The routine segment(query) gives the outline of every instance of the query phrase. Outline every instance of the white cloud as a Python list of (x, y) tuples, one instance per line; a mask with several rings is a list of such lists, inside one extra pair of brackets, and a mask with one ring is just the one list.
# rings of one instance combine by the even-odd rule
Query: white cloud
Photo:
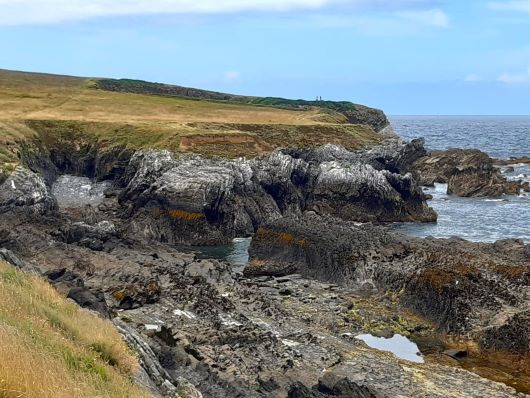
[(445, 28), (449, 26), (449, 18), (447, 14), (443, 11), (439, 9), (432, 9), (431, 10), (403, 11), (396, 14), (403, 19), (409, 20), (413, 22), (426, 25), (438, 27)]
[(530, 68), (525, 72), (527, 73), (504, 73), (499, 76), (497, 80), (502, 83), (514, 85), (530, 83)]
[(479, 82), (483, 80), (481, 76), (477, 75), (478, 74), (470, 73), (472, 74), (468, 74), (464, 79), (465, 82), (473, 83), (475, 82)]
[(488, 7), (494, 10), (507, 11), (526, 12), (530, 13), (530, 0), (518, 0), (516, 1), (506, 1), (502, 2), (498, 1), (488, 3)]
[[(393, 10), (414, 7), (425, 7), (436, 2), (436, 0), (0, 0), (0, 25), (9, 25), (51, 23), (74, 20), (80, 20), (98, 17), (113, 16), (167, 14), (208, 14), (256, 11), (284, 12), (294, 10), (319, 10), (338, 7), (355, 8), (367, 8), (385, 10)], [(423, 16), (437, 25), (442, 25), (447, 21), (444, 13), (437, 11), (434, 15), (428, 11)], [(410, 17), (416, 18), (421, 11), (411, 12)]]
[(422, 11), (410, 11), (406, 12), (402, 11), (387, 12), (382, 14), (352, 13), (335, 14), (323, 13), (314, 13), (303, 18), (298, 18), (291, 21), (294, 25), (305, 26), (309, 25), (325, 29), (338, 29), (347, 28), (352, 29), (365, 36), (374, 37), (383, 37), (412, 36), (416, 35), (425, 28), (445, 28), (449, 26), (449, 18), (444, 12), (437, 9)]
[(228, 71), (224, 73), (224, 80), (228, 82), (232, 82), (238, 80), (240, 77), (240, 73), (236, 71)]

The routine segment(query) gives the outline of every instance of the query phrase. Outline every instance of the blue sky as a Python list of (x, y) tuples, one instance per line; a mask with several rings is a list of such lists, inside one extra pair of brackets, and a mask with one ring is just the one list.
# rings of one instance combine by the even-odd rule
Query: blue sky
[(312, 99), (318, 95), (325, 99), (348, 100), (382, 108), (389, 114), (530, 114), (530, 1), (491, 0), (166, 0), (0, 0), (0, 68), (89, 76), (136, 78), (244, 94)]

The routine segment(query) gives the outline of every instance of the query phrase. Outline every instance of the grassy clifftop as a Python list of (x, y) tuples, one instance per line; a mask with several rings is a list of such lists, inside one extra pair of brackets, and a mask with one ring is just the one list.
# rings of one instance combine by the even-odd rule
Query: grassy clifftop
[[(307, 101), (237, 96), (175, 86), (127, 80), (97, 79), (0, 70), (0, 163), (4, 169), (17, 162), (16, 154), (21, 142), (43, 135), (83, 135), (99, 140), (104, 146), (125, 145), (134, 148), (150, 147), (171, 149), (177, 151), (229, 157), (254, 156), (269, 152), (276, 147), (318, 145), (329, 142), (343, 145), (352, 150), (380, 141), (381, 137), (372, 124), (386, 119), (380, 111), (344, 102)], [(368, 117), (357, 122), (341, 111), (356, 108), (355, 116)]]
[(16, 397), (39, 398), (66, 398), (77, 397), (82, 398), (105, 397), (139, 398), (150, 396), (132, 383), (132, 374), (138, 365), (135, 357), (129, 350), (111, 323), (98, 318), (65, 299), (48, 284), (38, 277), (18, 271), (0, 261), (0, 397), (7, 398)]

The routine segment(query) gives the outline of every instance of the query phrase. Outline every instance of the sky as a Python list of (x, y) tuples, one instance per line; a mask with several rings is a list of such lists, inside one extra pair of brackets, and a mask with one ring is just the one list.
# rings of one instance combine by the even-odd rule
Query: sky
[(380, 108), (390, 115), (530, 115), (530, 0), (49, 0), (0, 0), (0, 68), (95, 77), (133, 78), (249, 95), (312, 99), (347, 100)]

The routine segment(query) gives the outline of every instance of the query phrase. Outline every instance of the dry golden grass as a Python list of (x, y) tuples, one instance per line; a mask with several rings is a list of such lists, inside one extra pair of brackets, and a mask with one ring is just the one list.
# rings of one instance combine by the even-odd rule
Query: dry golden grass
[(105, 91), (93, 89), (91, 79), (0, 70), (0, 174), (17, 161), (16, 155), (20, 141), (37, 136), (58, 137), (73, 136), (102, 141), (105, 147), (116, 145), (124, 145), (134, 148), (166, 148), (174, 151), (191, 152), (210, 156), (217, 155), (227, 157), (254, 156), (269, 152), (276, 147), (296, 146), (300, 147), (320, 145), (324, 143), (338, 143), (349, 149), (356, 149), (381, 139), (370, 127), (347, 124), (344, 116), (328, 109), (312, 108), (300, 110), (292, 110), (253, 105)]
[(178, 98), (111, 92), (90, 89), (89, 79), (6, 71), (0, 71), (0, 120), (27, 119), (73, 120), (128, 123), (141, 122), (174, 122), (178, 123), (199, 122), (218, 122), (268, 124), (315, 124), (315, 119), (322, 119), (321, 111), (317, 109), (298, 111), (239, 104), (233, 104)]
[(32, 398), (45, 398), (144, 397), (150, 396), (132, 382), (132, 375), (139, 364), (111, 323), (103, 320), (73, 304), (60, 295), (48, 284), (36, 276), (23, 273), (0, 262), (0, 397), (5, 398), (25, 397)]

